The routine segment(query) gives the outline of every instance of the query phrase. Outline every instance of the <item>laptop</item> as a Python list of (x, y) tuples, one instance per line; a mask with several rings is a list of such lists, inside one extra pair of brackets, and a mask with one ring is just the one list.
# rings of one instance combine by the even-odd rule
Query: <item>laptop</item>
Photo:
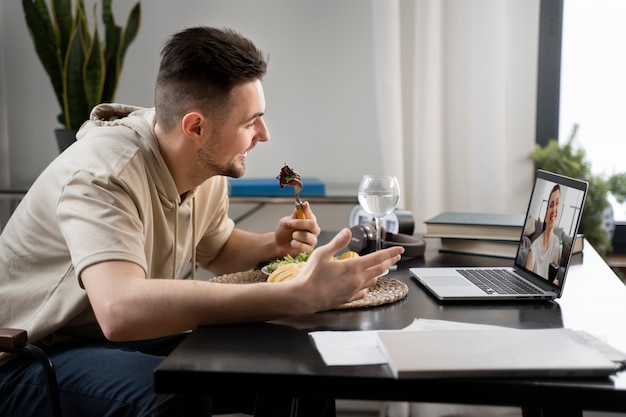
[[(538, 169), (528, 205), (524, 226), (521, 230), (516, 256), (510, 267), (416, 267), (408, 269), (413, 278), (425, 287), (439, 300), (542, 300), (555, 299), (560, 298), (572, 257), (573, 243), (578, 231), (588, 187), (588, 182)], [(546, 216), (554, 222), (552, 242), (546, 248), (535, 246), (535, 254), (531, 248), (534, 241), (540, 246)]]

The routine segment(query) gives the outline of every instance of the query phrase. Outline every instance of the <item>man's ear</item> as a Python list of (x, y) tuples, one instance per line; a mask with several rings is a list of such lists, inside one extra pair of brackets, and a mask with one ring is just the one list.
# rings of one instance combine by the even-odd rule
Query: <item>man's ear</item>
[(190, 138), (196, 140), (200, 139), (208, 129), (208, 120), (205, 116), (198, 112), (191, 112), (186, 114), (182, 119), (181, 125), (185, 135)]

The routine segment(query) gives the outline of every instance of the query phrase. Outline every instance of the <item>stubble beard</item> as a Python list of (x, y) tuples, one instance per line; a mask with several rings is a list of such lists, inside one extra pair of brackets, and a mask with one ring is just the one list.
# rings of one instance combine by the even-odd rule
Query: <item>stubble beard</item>
[(241, 161), (241, 165), (237, 165), (236, 161), (232, 161), (224, 170), (222, 174), (222, 175), (234, 178), (239, 178), (243, 176), (245, 172), (245, 162)]
[(198, 153), (199, 169), (203, 174), (197, 173), (207, 178), (214, 175), (220, 175), (235, 178), (239, 178), (243, 176), (245, 172), (245, 161), (239, 161), (236, 159), (231, 161), (225, 165), (220, 164), (219, 162), (212, 159), (212, 153), (210, 149), (208, 150), (201, 149)]

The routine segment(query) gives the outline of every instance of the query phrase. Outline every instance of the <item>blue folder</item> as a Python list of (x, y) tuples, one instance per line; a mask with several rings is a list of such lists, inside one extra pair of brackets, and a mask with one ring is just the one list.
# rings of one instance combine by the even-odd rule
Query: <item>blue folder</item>
[[(228, 178), (229, 186), (229, 196), (243, 196), (282, 197), (294, 195), (294, 190), (292, 186), (286, 186), (281, 189), (278, 178)], [(326, 187), (324, 182), (316, 178), (307, 177), (309, 178), (300, 178), (304, 188), (300, 194), (302, 197), (321, 197), (325, 196)]]

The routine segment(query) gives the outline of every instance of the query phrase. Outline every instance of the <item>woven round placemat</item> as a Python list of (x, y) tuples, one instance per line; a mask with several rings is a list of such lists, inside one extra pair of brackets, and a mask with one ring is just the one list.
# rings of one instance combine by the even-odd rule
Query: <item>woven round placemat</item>
[[(337, 309), (345, 309), (370, 307), (382, 305), (394, 302), (403, 299), (408, 292), (408, 286), (404, 283), (395, 279), (383, 277), (379, 277), (376, 284), (369, 288), (368, 294), (361, 299), (340, 305)], [(223, 283), (234, 284), (255, 283), (267, 281), (267, 275), (260, 270), (248, 271), (222, 275), (210, 279), (211, 281)]]

